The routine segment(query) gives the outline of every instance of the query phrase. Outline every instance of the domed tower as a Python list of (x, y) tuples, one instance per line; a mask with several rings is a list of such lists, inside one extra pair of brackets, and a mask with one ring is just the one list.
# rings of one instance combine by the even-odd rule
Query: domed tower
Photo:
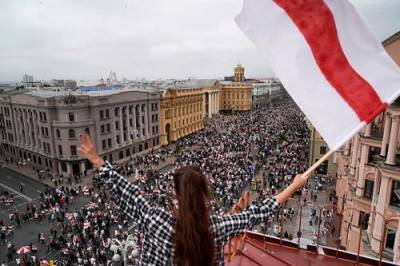
[(234, 69), (234, 81), (237, 82), (244, 82), (245, 80), (244, 74), (245, 72), (245, 68), (240, 64), (238, 64)]

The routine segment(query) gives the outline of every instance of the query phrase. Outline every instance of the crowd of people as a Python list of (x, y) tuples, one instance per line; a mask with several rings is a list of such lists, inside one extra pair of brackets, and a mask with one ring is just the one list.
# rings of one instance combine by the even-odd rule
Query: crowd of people
[[(286, 100), (274, 106), (265, 107), (249, 112), (232, 115), (216, 115), (203, 130), (182, 139), (173, 144), (130, 161), (124, 164), (114, 164), (117, 171), (139, 185), (152, 204), (164, 208), (173, 208), (175, 203), (173, 199), (172, 171), (182, 166), (197, 165), (202, 169), (208, 178), (213, 195), (212, 206), (214, 212), (221, 214), (229, 211), (246, 188), (255, 181), (259, 204), (264, 197), (272, 196), (292, 182), (293, 178), (307, 169), (307, 150), (309, 138), (309, 132), (302, 113), (292, 101)], [(55, 188), (50, 188), (42, 194), (39, 206), (29, 206), (24, 214), (13, 213), (12, 221), (17, 227), (29, 222), (48, 222), (50, 230), (39, 234), (37, 246), (46, 249), (48, 256), (57, 254), (57, 258), (66, 263), (77, 265), (110, 265), (115, 254), (122, 255), (121, 251), (111, 248), (112, 237), (126, 240), (129, 221), (126, 217), (120, 214), (109, 199), (101, 183), (95, 175), (95, 189), (85, 193), (83, 188), (67, 188), (64, 184), (72, 183), (71, 179), (58, 181)], [(79, 196), (87, 199), (85, 205), (72, 210), (68, 207)], [(289, 220), (293, 218), (295, 209), (289, 208), (284, 210), (285, 219)], [(272, 221), (265, 221), (264, 227), (272, 225), (279, 217), (275, 217)], [(137, 242), (140, 242), (140, 230), (136, 230)], [(137, 253), (131, 249), (129, 259), (134, 259), (132, 254)], [(292, 234), (286, 232), (288, 238), (292, 238)], [(163, 170), (162, 165), (171, 166)], [(46, 172), (38, 173), (46, 176)]]
[[(98, 191), (93, 189), (86, 192), (79, 187), (75, 188), (69, 188), (63, 186), (56, 188), (48, 187), (40, 196), (39, 205), (26, 204), (26, 211), (21, 212), (15, 211), (10, 214), (10, 221), (8, 225), (0, 219), (0, 228), (7, 228), (15, 226), (16, 230), (34, 224), (46, 224), (46, 229), (38, 234), (36, 243), (29, 243), (26, 247), (28, 251), (24, 254), (18, 254), (13, 241), (13, 235), (6, 236), (0, 244), (7, 244), (7, 259), (9, 263), (15, 260), (21, 265), (45, 265), (44, 261), (48, 262), (51, 257), (57, 260), (59, 265), (111, 265), (113, 255), (121, 250), (111, 251), (111, 237), (122, 240), (126, 237), (129, 223), (128, 219), (108, 200), (106, 191), (102, 189)], [(72, 204), (77, 198), (81, 198), (79, 204), (83, 205), (70, 210)]]

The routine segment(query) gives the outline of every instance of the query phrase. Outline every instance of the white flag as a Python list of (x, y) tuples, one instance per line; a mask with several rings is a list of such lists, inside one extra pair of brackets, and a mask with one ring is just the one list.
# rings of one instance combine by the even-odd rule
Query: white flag
[(241, 14), (237, 16), (236, 20), (240, 28), (249, 38), (264, 54), (271, 63), (274, 70), (291, 96), (323, 137), (331, 149), (337, 149), (368, 123), (372, 120), (400, 95), (400, 69), (386, 53), (380, 42), (376, 40), (367, 28), (353, 6), (346, 0), (244, 0), (244, 6)]

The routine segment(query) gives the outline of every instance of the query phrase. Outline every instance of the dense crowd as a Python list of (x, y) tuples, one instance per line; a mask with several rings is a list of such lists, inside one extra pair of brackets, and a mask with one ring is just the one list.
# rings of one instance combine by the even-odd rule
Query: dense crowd
[[(114, 164), (116, 170), (126, 177), (136, 176), (133, 182), (139, 185), (152, 204), (165, 208), (173, 208), (174, 204), (171, 170), (187, 165), (198, 165), (207, 176), (214, 196), (212, 202), (213, 211), (219, 213), (227, 212), (256, 177), (256, 173), (263, 173), (256, 182), (259, 199), (276, 194), (279, 190), (291, 183), (296, 174), (303, 172), (307, 167), (308, 130), (302, 113), (292, 101), (288, 100), (272, 107), (265, 107), (254, 111), (232, 115), (219, 115), (213, 118), (204, 129), (173, 144), (130, 161), (122, 165)], [(50, 232), (44, 232), (38, 235), (38, 244), (46, 247), (48, 254), (58, 254), (57, 258), (70, 265), (109, 265), (115, 253), (122, 256), (121, 251), (111, 248), (111, 239), (115, 237), (125, 241), (128, 222), (127, 218), (120, 213), (109, 200), (99, 181), (95, 185), (95, 190), (85, 191), (81, 188), (73, 189), (66, 188), (62, 185), (73, 181), (68, 179), (55, 183), (57, 189), (49, 189), (42, 194), (39, 206), (31, 206), (22, 214), (14, 213), (12, 219), (16, 226), (33, 221), (42, 222), (46, 219), (50, 226)], [(85, 196), (89, 202), (81, 207), (70, 211), (69, 206), (77, 196)], [(291, 219), (294, 210), (287, 209), (284, 215)], [(160, 166), (173, 164), (166, 170), (160, 170)], [(140, 243), (140, 233), (136, 238)]]
[[(8, 263), (16, 260), (19, 265), (45, 265), (49, 262), (49, 258), (53, 257), (58, 261), (58, 265), (110, 265), (115, 254), (121, 253), (121, 250), (111, 250), (111, 237), (122, 241), (126, 238), (128, 229), (128, 219), (123, 215), (110, 203), (104, 190), (96, 191), (92, 189), (82, 189), (81, 187), (71, 188), (61, 186), (57, 188), (48, 187), (40, 196), (38, 205), (28, 204), (23, 212), (14, 211), (10, 213), (9, 224), (0, 219), (0, 245), (7, 245), (7, 257)], [(13, 242), (13, 231), (36, 223), (48, 225), (47, 229), (37, 235), (37, 242), (27, 244), (25, 253), (18, 252)], [(70, 210), (72, 203), (79, 197), (81, 206)], [(44, 250), (46, 255), (42, 256), (37, 254), (43, 254)]]
[[(190, 165), (197, 165), (204, 171), (209, 180), (211, 188), (214, 194), (213, 204), (214, 210), (219, 213), (228, 211), (238, 199), (244, 190), (254, 178), (257, 171), (262, 167), (265, 174), (264, 189), (270, 191), (272, 195), (291, 182), (295, 175), (307, 169), (307, 160), (308, 130), (302, 114), (293, 102), (288, 101), (273, 107), (267, 107), (251, 112), (214, 118), (206, 128), (177, 142), (174, 150), (170, 147), (148, 155), (142, 160), (145, 164), (141, 173), (144, 178), (136, 181), (156, 204), (163, 207), (172, 206), (170, 201), (173, 188), (170, 181), (171, 177), (169, 172), (163, 173), (156, 172), (153, 162), (160, 163), (174, 156), (174, 168)], [(263, 188), (259, 186), (261, 192)]]

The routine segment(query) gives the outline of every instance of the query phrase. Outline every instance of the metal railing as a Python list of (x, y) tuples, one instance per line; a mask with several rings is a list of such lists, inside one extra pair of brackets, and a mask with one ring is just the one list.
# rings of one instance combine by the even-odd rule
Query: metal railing
[[(335, 213), (339, 218), (339, 231), (335, 240), (336, 248), (336, 258), (338, 258), (339, 252), (344, 251), (341, 247), (342, 237), (346, 235), (346, 244), (348, 241), (349, 233), (352, 228), (358, 228), (359, 230), (358, 244), (357, 248), (356, 259), (357, 264), (360, 264), (362, 236), (367, 229), (353, 224), (349, 221), (343, 219), (346, 212), (358, 210), (354, 208), (346, 208), (341, 211), (336, 205), (330, 204), (318, 205), (316, 202), (308, 201), (301, 203), (298, 199), (290, 198), (282, 207), (278, 213), (280, 229), (279, 236), (279, 245), (282, 245), (284, 240), (284, 227), (285, 227), (283, 211), (289, 202), (293, 202), (298, 209), (298, 230), (297, 234), (298, 238), (297, 248), (300, 249), (300, 242), (302, 234), (302, 223), (303, 209), (306, 207), (312, 206), (319, 209), (319, 218), (316, 225), (317, 233), (317, 237), (315, 242), (316, 248), (316, 253), (320, 245), (322, 213), (323, 210), (331, 210), (337, 212), (332, 214), (332, 220)], [(370, 220), (373, 215), (379, 215), (383, 220), (383, 225), (381, 237), (379, 250), (378, 265), (382, 265), (383, 261), (384, 245), (386, 235), (385, 233), (388, 227), (388, 224), (393, 221), (400, 221), (400, 215), (392, 215), (387, 217), (379, 212), (371, 211), (370, 214)], [(240, 247), (246, 240), (246, 233), (243, 234), (228, 241), (228, 249), (227, 260), (229, 264), (237, 254), (244, 254), (240, 251)], [(237, 204), (231, 209), (230, 214), (236, 213), (242, 211), (248, 206), (249, 200), (248, 191), (244, 196), (239, 199)], [(347, 225), (344, 232), (342, 232), (342, 222), (347, 223)], [(265, 246), (268, 242), (265, 240), (266, 236), (264, 233), (264, 246), (263, 251), (266, 251)]]

